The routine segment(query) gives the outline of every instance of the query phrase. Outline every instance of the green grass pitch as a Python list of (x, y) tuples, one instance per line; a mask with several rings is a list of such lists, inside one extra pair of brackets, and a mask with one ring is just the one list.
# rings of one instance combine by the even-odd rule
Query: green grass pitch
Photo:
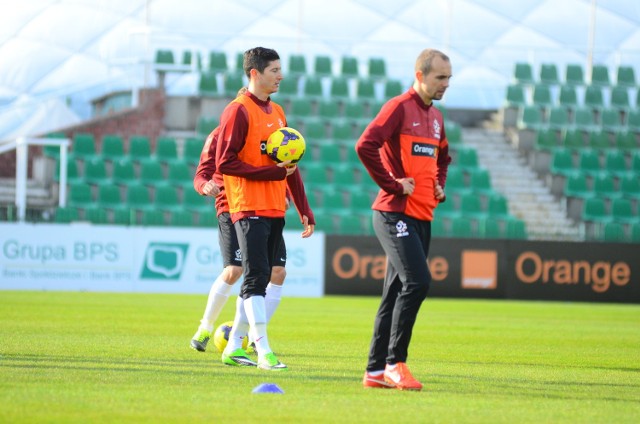
[[(206, 295), (133, 294), (1, 291), (0, 300), (0, 423), (86, 423), (107, 422), (166, 423), (179, 422), (306, 423), (623, 423), (640, 422), (640, 305), (429, 299), (423, 304), (415, 327), (408, 362), (413, 374), (426, 385), (422, 392), (362, 388), (361, 382), (378, 299), (373, 297), (284, 298), (269, 328), (271, 346), (291, 369), (279, 373), (224, 366), (212, 344), (206, 354), (193, 351), (188, 346), (204, 307)], [(252, 389), (262, 383), (276, 383), (285, 394), (252, 394)], [(233, 319), (233, 301), (228, 302), (219, 322)]]

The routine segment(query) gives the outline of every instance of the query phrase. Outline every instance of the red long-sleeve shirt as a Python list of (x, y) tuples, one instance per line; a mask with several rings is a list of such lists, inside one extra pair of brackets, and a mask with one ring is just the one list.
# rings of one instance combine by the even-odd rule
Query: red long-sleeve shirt
[[(435, 180), (444, 189), (448, 167), (450, 160), (442, 113), (432, 105), (426, 105), (415, 90), (411, 88), (406, 92), (388, 101), (371, 123), (367, 127), (356, 144), (357, 153), (372, 178), (382, 188), (373, 204), (371, 209), (390, 212), (401, 212), (418, 219), (430, 221), (433, 217), (433, 209), (439, 204), (434, 194)], [(403, 194), (403, 186), (395, 179), (411, 177), (415, 179), (415, 191), (409, 196)]]
[(215, 183), (220, 189), (220, 193), (216, 196), (215, 205), (217, 215), (229, 211), (229, 205), (224, 190), (223, 178), (221, 173), (217, 169), (215, 161), (218, 135), (221, 127), (216, 127), (209, 135), (206, 140), (200, 156), (200, 160), (194, 178), (194, 188), (199, 194), (204, 195), (203, 191), (203, 187), (209, 180), (213, 179)]

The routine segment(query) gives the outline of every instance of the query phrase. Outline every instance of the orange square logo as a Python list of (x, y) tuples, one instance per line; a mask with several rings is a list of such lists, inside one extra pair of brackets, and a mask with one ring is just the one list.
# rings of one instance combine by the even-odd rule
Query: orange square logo
[(497, 251), (465, 250), (462, 253), (462, 269), (461, 284), (463, 289), (496, 289), (497, 285)]

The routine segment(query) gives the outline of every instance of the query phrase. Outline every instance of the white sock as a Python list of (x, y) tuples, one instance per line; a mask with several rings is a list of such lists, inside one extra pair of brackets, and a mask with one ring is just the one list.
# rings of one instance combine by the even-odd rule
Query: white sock
[(236, 302), (236, 312), (232, 328), (229, 335), (229, 340), (225, 349), (225, 353), (229, 354), (242, 347), (243, 341), (249, 330), (249, 323), (245, 311), (244, 300), (239, 295)]
[(272, 283), (269, 283), (266, 289), (265, 301), (266, 315), (266, 322), (269, 323), (272, 317), (280, 303), (281, 299), (282, 285), (276, 285)]
[(244, 300), (244, 304), (246, 315), (250, 324), (250, 330), (259, 357), (263, 356), (267, 353), (272, 352), (268, 342), (267, 331), (265, 300), (263, 296), (254, 296)]
[(218, 317), (228, 298), (232, 286), (223, 281), (219, 276), (211, 287), (208, 298), (206, 307), (201, 321), (200, 328), (204, 329), (210, 332), (213, 331), (214, 324)]

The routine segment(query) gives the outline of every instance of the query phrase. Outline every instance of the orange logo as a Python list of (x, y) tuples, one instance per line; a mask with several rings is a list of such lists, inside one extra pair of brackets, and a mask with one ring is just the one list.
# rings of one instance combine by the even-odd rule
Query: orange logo
[(497, 285), (497, 272), (498, 256), (496, 251), (470, 250), (463, 250), (462, 255), (462, 269), (461, 284), (463, 289), (496, 289)]

